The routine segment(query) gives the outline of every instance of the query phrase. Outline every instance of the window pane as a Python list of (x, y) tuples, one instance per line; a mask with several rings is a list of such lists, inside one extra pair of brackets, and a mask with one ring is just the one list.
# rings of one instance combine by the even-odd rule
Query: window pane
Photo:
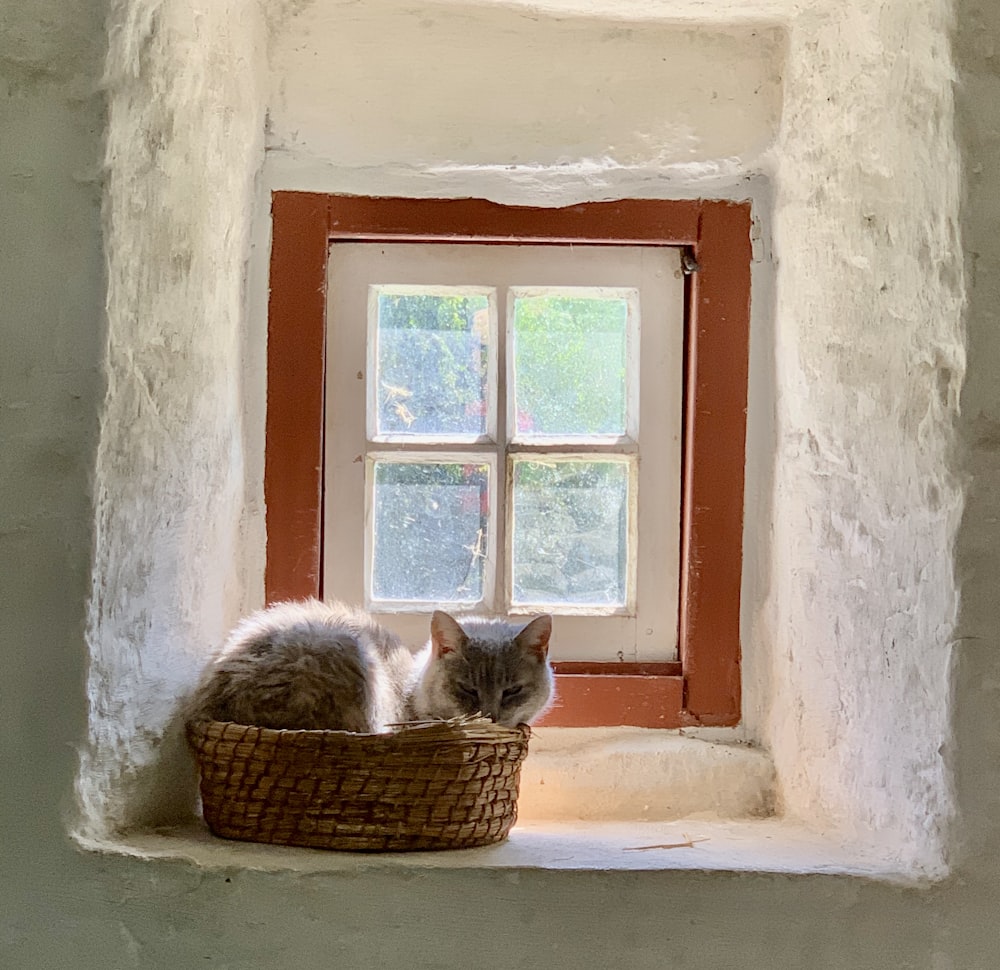
[(440, 603), (476, 603), (483, 599), (485, 564), (487, 560), (489, 508), (489, 465), (485, 463), (377, 460), (373, 461), (371, 600)]
[(629, 513), (630, 480), (635, 464), (630, 460), (593, 460), (581, 459), (552, 461), (514, 460), (512, 480), (512, 604), (521, 605), (624, 607), (628, 601)]
[(627, 412), (627, 351), (630, 310), (637, 305), (637, 291), (577, 288), (559, 290), (513, 289), (513, 380), (514, 386), (513, 435), (522, 439), (534, 436), (618, 436), (626, 434)]
[(408, 287), (376, 286), (377, 297), (376, 436), (413, 435), (475, 437), (486, 433), (488, 414), (487, 372), (490, 341), (490, 296), (480, 287), (476, 293), (467, 287)]

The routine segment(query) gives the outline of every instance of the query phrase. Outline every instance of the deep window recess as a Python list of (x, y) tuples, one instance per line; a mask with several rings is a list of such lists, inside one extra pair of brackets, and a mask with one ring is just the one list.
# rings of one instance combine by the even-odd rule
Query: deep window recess
[[(559, 614), (558, 705), (544, 723), (572, 725), (635, 724), (643, 726), (730, 725), (739, 721), (739, 618), (750, 264), (750, 205), (708, 201), (620, 201), (546, 210), (503, 206), (478, 200), (378, 199), (281, 192), (273, 194), (265, 491), (268, 537), (265, 582), (268, 601), (324, 593), (367, 603), (413, 641), (423, 636), (429, 604), (521, 615), (548, 609)], [(431, 563), (421, 549), (430, 538), (442, 551)], [(387, 552), (410, 547), (401, 561)]]

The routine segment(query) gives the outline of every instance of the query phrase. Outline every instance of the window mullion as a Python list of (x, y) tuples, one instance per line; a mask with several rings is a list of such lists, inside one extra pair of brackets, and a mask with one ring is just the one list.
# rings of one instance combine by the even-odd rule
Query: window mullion
[(507, 454), (508, 448), (508, 395), (509, 389), (508, 366), (508, 287), (502, 283), (496, 283), (497, 319), (494, 335), (497, 366), (496, 373), (496, 414), (495, 418), (496, 436), (497, 475), (494, 498), (496, 504), (494, 548), (495, 557), (493, 609), (506, 614), (509, 610), (509, 572), (510, 552), (508, 538), (508, 520), (510, 496)]

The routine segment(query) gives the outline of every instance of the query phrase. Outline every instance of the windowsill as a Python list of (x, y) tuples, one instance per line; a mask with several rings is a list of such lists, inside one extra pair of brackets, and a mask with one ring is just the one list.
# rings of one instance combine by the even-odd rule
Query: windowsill
[(104, 841), (77, 839), (85, 849), (151, 860), (184, 860), (203, 869), (317, 873), (360, 873), (423, 869), (675, 872), (748, 872), (794, 875), (835, 875), (923, 885), (944, 875), (916, 868), (896, 846), (851, 840), (839, 832), (823, 832), (781, 817), (761, 817), (774, 802), (774, 771), (768, 754), (746, 745), (703, 740), (676, 733), (635, 728), (596, 729), (538, 728), (522, 771), (519, 819), (508, 840), (496, 846), (453, 851), (373, 854), (329, 851), (231, 841), (212, 836), (202, 823), (137, 832)]
[(518, 813), (522, 822), (556, 821), (561, 822), (668, 821), (696, 816), (730, 819), (764, 818), (773, 814), (776, 781), (772, 759), (764, 750), (743, 744), (711, 742), (671, 731), (632, 727), (600, 728), (534, 727), (529, 752), (522, 768)]
[(132, 835), (115, 842), (84, 844), (87, 849), (119, 853), (148, 860), (183, 860), (205, 869), (314, 873), (361, 873), (426, 869), (676, 872), (688, 871), (730, 873), (747, 872), (792, 875), (836, 875), (912, 884), (929, 882), (927, 873), (908, 871), (883, 851), (812, 831), (795, 823), (774, 819), (728, 821), (689, 819), (675, 822), (587, 823), (578, 822), (518, 823), (507, 841), (492, 847), (454, 851), (368, 854), (326, 851), (226, 841), (212, 836), (200, 825)]

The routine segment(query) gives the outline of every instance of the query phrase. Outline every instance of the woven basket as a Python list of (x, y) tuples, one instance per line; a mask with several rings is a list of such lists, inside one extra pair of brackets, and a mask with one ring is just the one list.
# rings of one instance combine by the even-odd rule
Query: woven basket
[(204, 819), (214, 835), (230, 839), (350, 851), (397, 851), (464, 848), (491, 844), (504, 840), (515, 821), (521, 763), (527, 752), (529, 728), (503, 728), (484, 718), (406, 724), (389, 734), (356, 734), (340, 731), (278, 730), (212, 721), (189, 724), (188, 739), (199, 765)]

